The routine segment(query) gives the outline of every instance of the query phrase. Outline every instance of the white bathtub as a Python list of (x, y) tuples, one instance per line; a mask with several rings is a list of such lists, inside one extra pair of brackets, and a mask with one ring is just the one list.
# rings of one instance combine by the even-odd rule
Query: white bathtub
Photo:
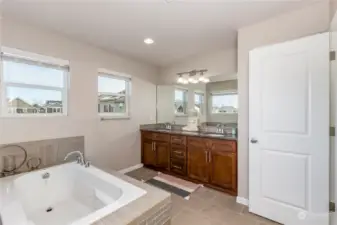
[[(147, 192), (135, 186), (92, 166), (86, 168), (75, 163), (66, 164), (45, 169), (16, 176), (12, 178), (4, 178), (0, 179), (0, 214), (2, 221), (2, 225), (88, 225), (100, 219), (146, 194)], [(43, 180), (42, 176), (49, 172), (49, 178)]]

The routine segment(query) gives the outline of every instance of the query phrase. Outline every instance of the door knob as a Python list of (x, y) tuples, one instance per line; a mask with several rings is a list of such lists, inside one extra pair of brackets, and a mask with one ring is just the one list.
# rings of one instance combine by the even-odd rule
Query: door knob
[(250, 142), (253, 144), (257, 143), (259, 141), (256, 139), (252, 138)]

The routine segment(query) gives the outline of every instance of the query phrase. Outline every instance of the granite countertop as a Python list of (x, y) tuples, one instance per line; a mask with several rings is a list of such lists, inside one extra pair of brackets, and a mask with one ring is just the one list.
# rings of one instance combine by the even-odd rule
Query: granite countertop
[(237, 141), (237, 135), (228, 134), (222, 135), (224, 134), (206, 133), (194, 131), (173, 130), (169, 130), (161, 128), (147, 127), (141, 127), (140, 130), (143, 131), (148, 131), (161, 133), (176, 134), (180, 135), (193, 136), (210, 138), (226, 140), (232, 140)]

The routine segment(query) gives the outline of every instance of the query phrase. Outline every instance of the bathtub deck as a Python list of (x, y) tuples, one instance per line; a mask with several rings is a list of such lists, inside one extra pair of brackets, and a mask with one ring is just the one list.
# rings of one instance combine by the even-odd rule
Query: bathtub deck
[(146, 191), (146, 194), (102, 219), (92, 224), (95, 225), (137, 225), (141, 224), (158, 225), (165, 225), (170, 223), (171, 215), (171, 194), (160, 189), (154, 187), (130, 177), (115, 171), (107, 169), (105, 171)]

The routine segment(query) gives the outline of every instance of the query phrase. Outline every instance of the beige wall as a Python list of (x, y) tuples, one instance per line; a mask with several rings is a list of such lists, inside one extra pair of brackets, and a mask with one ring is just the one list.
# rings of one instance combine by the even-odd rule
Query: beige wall
[[(34, 27), (27, 26), (13, 21), (3, 20), (1, 33), (3, 45), (49, 56), (70, 60), (70, 87), (68, 98), (68, 116), (64, 117), (42, 118), (0, 118), (0, 144), (73, 136), (85, 135), (85, 150), (88, 157), (95, 165), (119, 169), (131, 166), (140, 163), (140, 143), (139, 124), (155, 122), (156, 104), (156, 84), (158, 72), (157, 68), (121, 57), (82, 43), (71, 40), (54, 33)], [(131, 120), (119, 120), (101, 121), (97, 113), (97, 68), (103, 68), (132, 75)]]
[(249, 77), (248, 70), (248, 55), (249, 51), (260, 46), (269, 45), (276, 43), (298, 38), (321, 32), (327, 31), (329, 26), (329, 7), (328, 3), (317, 3), (309, 7), (279, 16), (251, 26), (240, 29), (238, 33), (238, 81), (239, 103), (238, 130), (239, 130), (238, 145), (238, 195), (241, 197), (248, 198), (248, 145), (249, 135), (248, 117), (249, 113), (248, 102)]
[(198, 56), (195, 56), (182, 62), (160, 69), (160, 84), (172, 84), (176, 82), (178, 72), (182, 72), (189, 71), (195, 69), (204, 69), (204, 68), (208, 69), (207, 75), (214, 76), (221, 75), (221, 79), (223, 80), (227, 77), (231, 77), (236, 76), (237, 68), (237, 52), (236, 48), (227, 50), (223, 50), (211, 53)]
[(208, 106), (207, 115), (207, 122), (212, 122), (233, 123), (237, 123), (238, 115), (236, 114), (227, 114), (229, 115), (223, 114), (212, 114), (212, 107), (210, 97), (211, 99), (211, 93), (215, 91), (221, 91), (228, 90), (232, 91), (233, 90), (237, 90), (237, 80), (227, 80), (229, 81), (224, 81), (208, 83), (206, 86), (206, 93)]

